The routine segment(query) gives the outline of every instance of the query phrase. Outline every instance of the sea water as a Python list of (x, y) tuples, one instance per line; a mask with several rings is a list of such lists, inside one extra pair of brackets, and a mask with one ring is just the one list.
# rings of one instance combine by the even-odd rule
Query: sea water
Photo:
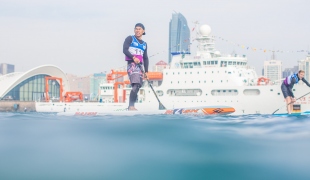
[(91, 117), (58, 116), (54, 114), (30, 113), (0, 113), (0, 179), (257, 179), (261, 180), (272, 179), (290, 180), (294, 179), (310, 179), (310, 116), (282, 117), (267, 115), (232, 116), (200, 116), (166, 115), (111, 116)]

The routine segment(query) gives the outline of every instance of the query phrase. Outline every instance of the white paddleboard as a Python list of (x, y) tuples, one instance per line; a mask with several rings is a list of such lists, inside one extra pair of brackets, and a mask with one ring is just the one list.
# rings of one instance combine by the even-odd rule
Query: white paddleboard
[(180, 108), (173, 109), (163, 110), (144, 110), (132, 111), (128, 111), (128, 109), (121, 109), (114, 111), (113, 110), (107, 111), (78, 111), (72, 112), (74, 111), (68, 112), (63, 112), (57, 113), (57, 115), (66, 116), (96, 116), (117, 115), (123, 116), (138, 115), (145, 115), (166, 114), (170, 114), (170, 115), (174, 114), (195, 115), (227, 115), (232, 113), (235, 112), (235, 109), (231, 107), (227, 106), (205, 106), (201, 107)]

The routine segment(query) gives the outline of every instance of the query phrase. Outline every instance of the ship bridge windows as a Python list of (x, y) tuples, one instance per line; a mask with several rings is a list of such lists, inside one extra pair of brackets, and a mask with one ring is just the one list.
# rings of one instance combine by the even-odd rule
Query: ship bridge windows
[(194, 66), (200, 66), (201, 65), (200, 62), (194, 62), (194, 64), (193, 62)]
[[(197, 66), (197, 62), (191, 63), (193, 62), (188, 62), (190, 63), (184, 63), (184, 68), (193, 68), (194, 65)], [(195, 65), (195, 63), (196, 63), (196, 64)], [(200, 66), (200, 63), (199, 64)]]
[(237, 96), (238, 94), (238, 90), (234, 89), (215, 89), (211, 91), (211, 94), (214, 96)]
[(203, 61), (203, 65), (206, 65), (206, 61)]
[[(218, 63), (218, 61), (216, 60), (212, 61), (207, 61), (207, 65), (217, 65)], [(205, 65), (205, 64), (204, 63), (204, 65)]]
[[(246, 66), (247, 63), (245, 62), (239, 62), (233, 61), (232, 63), (233, 65)], [(230, 63), (229, 64), (230, 66)]]
[(202, 90), (200, 89), (169, 89), (167, 92), (168, 95), (171, 96), (201, 96), (202, 94)]
[(227, 67), (227, 61), (221, 61), (221, 67)]
[(208, 61), (209, 63), (207, 64), (213, 65), (217, 65), (218, 63), (218, 61)]

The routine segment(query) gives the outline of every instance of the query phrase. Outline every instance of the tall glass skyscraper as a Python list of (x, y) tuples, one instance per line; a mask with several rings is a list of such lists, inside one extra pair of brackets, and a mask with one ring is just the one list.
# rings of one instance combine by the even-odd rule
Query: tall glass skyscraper
[(187, 21), (184, 16), (180, 13), (175, 13), (173, 14), (172, 15), (172, 19), (170, 20), (169, 31), (169, 55), (168, 53), (169, 63), (170, 63), (172, 59), (172, 54), (185, 53), (189, 53), (190, 51), (190, 30), (187, 24)]

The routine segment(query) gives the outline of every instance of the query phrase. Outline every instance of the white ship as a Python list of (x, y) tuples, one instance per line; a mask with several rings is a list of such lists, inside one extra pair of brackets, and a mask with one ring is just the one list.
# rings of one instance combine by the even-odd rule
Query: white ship
[[(135, 106), (139, 111), (134, 113), (145, 112), (150, 113), (184, 113), (194, 111), (206, 114), (221, 114), (221, 113), (234, 115), (257, 114), (272, 114), (275, 110), (280, 109), (275, 113), (286, 113), (285, 103), (281, 88), (282, 79), (271, 83), (267, 78), (259, 78), (254, 69), (249, 67), (246, 56), (230, 55), (222, 56), (220, 52), (215, 49), (214, 39), (211, 35), (211, 28), (207, 25), (202, 25), (199, 30), (199, 37), (196, 38), (199, 44), (196, 55), (184, 54), (174, 55), (169, 67), (163, 70), (163, 81), (161, 85), (154, 88), (160, 101), (169, 111), (158, 110), (158, 101), (153, 92), (147, 83), (140, 89), (137, 102)], [(128, 98), (122, 103), (76, 103), (54, 102), (36, 102), (36, 110), (39, 112), (69, 112), (84, 115), (90, 114), (110, 113), (114, 112), (125, 111), (128, 106)], [(310, 96), (306, 95), (309, 91), (309, 87), (302, 83), (295, 85), (293, 90), (295, 97), (303, 97), (297, 100), (294, 106), (294, 112), (306, 113), (310, 111)], [(123, 89), (129, 94), (130, 90)]]

